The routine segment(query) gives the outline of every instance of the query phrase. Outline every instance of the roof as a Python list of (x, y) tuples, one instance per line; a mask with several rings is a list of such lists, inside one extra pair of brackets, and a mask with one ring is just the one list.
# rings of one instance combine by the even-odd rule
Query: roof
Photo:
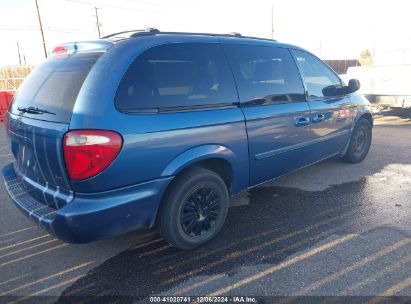
[(248, 36), (244, 36), (237, 32), (233, 32), (225, 34), (207, 33), (183, 32), (162, 32), (157, 29), (153, 28), (148, 28), (143, 30), (130, 30), (118, 32), (104, 36), (102, 39), (115, 40), (120, 40), (124, 39), (141, 37), (146, 36), (169, 35), (199, 36), (218, 37), (240, 38), (253, 39), (269, 41), (277, 41), (272, 39), (255, 37)]
[(221, 34), (205, 33), (173, 32), (161, 32), (156, 29), (150, 28), (145, 30), (133, 30), (118, 32), (105, 36), (100, 39), (91, 41), (80, 41), (63, 43), (54, 48), (52, 53), (59, 53), (58, 49), (62, 48), (66, 51), (84, 52), (95, 51), (99, 51), (104, 52), (116, 45), (115, 49), (122, 49), (122, 53), (127, 50), (122, 47), (132, 47), (133, 51), (145, 49), (163, 44), (176, 43), (213, 43), (236, 44), (271, 46), (304, 50), (302, 48), (288, 44), (280, 43), (275, 40), (263, 38), (244, 36), (238, 33)]
[(130, 30), (114, 33), (103, 37), (100, 39), (109, 41), (114, 43), (126, 40), (131, 41), (135, 40), (132, 38), (139, 38), (139, 41), (144, 44), (148, 42), (147, 39), (151, 41), (150, 45), (175, 42), (213, 42), (234, 43), (260, 45), (265, 45), (269, 46), (274, 44), (277, 46), (298, 49), (302, 49), (302, 48), (292, 45), (277, 42), (276, 40), (265, 38), (246, 36), (241, 35), (240, 33), (234, 32), (226, 34), (206, 33), (182, 32), (163, 32), (153, 28), (149, 28), (142, 30)]

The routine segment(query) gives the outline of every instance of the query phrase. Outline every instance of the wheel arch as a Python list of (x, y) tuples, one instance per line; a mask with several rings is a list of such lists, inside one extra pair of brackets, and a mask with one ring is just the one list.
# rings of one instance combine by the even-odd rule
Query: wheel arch
[(373, 125), (373, 117), (371, 113), (367, 112), (362, 114), (361, 114), (356, 122), (360, 119), (366, 119), (371, 125), (372, 127)]
[(367, 120), (373, 127), (373, 121), (374, 123), (373, 115), (371, 109), (371, 107), (368, 102), (368, 104), (361, 104), (357, 106), (355, 111), (353, 112), (355, 113), (352, 126), (352, 128), (353, 130), (355, 126), (358, 121), (363, 118)]
[(339, 155), (340, 157), (344, 157), (346, 155), (351, 139), (351, 135), (356, 125), (360, 119), (366, 119), (371, 125), (372, 128), (373, 126), (373, 116), (370, 110), (369, 111), (369, 107), (364, 108), (360, 109), (355, 118), (352, 125), (350, 132), (350, 137), (346, 145)]
[(227, 147), (220, 145), (211, 144), (194, 147), (182, 153), (172, 160), (162, 172), (161, 177), (173, 176), (177, 176), (190, 168), (201, 167), (212, 171), (216, 173), (225, 181), (230, 194), (235, 194), (246, 188), (248, 184), (248, 172), (243, 172), (246, 166), (241, 167), (241, 165), (236, 161), (237, 157), (233, 151)]

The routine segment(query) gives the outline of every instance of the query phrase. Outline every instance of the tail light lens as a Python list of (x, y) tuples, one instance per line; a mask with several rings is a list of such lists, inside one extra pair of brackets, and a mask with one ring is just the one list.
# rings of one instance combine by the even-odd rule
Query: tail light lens
[(64, 46), (57, 46), (53, 49), (52, 53), (55, 54), (64, 54), (68, 52), (67, 48)]
[(74, 130), (65, 134), (63, 143), (64, 157), (66, 166), (70, 179), (75, 180), (80, 180), (89, 178), (98, 174), (110, 165), (117, 156), (121, 149), (122, 145), (122, 137), (117, 133), (112, 131), (98, 130)]

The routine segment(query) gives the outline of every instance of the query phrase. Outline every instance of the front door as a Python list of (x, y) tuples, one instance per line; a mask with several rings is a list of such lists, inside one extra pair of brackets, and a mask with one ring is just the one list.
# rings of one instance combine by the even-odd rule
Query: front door
[(237, 86), (242, 109), (245, 117), (248, 135), (250, 166), (250, 187), (297, 169), (311, 162), (313, 155), (309, 143), (315, 138), (310, 128), (310, 109), (305, 97), (303, 84), (297, 67), (289, 50), (285, 48), (270, 46), (225, 44), (224, 48), (233, 71)]
[[(348, 96), (338, 96), (335, 92), (344, 85), (339, 77), (323, 62), (311, 54), (307, 52), (299, 50), (292, 50), (302, 75), (306, 90), (307, 98), (311, 111), (311, 127), (316, 137), (314, 147), (318, 160), (340, 153), (348, 143), (353, 119), (352, 110), (353, 112), (352, 104)], [(329, 93), (333, 88), (337, 89)]]

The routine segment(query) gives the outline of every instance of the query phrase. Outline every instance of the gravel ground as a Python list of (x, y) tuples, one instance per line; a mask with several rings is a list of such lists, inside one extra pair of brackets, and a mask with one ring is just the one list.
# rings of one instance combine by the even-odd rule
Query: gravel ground
[[(76, 245), (60, 242), (20, 214), (10, 201), (1, 182), (0, 189), (0, 302), (68, 302), (74, 299), (92, 303), (110, 302), (115, 299), (97, 296), (125, 296), (119, 301), (130, 303), (151, 295), (204, 296), (208, 295), (251, 296), (276, 296), (280, 303), (330, 301), (383, 303), (392, 301), (411, 303), (411, 111), (402, 110), (383, 113), (376, 119), (371, 150), (365, 161), (356, 165), (345, 164), (336, 159), (331, 159), (253, 189), (234, 198), (225, 227), (217, 238), (204, 246), (189, 252), (183, 252), (170, 247), (154, 230), (133, 232), (118, 237), (89, 244)], [(3, 126), (0, 124), (0, 166), (12, 161), (6, 142)], [(306, 298), (280, 298), (288, 295), (301, 296), (322, 296)], [(32, 295), (43, 296), (48, 298), (33, 298)], [(405, 296), (389, 298), (379, 296)], [(349, 298), (335, 296), (354, 296)]]

